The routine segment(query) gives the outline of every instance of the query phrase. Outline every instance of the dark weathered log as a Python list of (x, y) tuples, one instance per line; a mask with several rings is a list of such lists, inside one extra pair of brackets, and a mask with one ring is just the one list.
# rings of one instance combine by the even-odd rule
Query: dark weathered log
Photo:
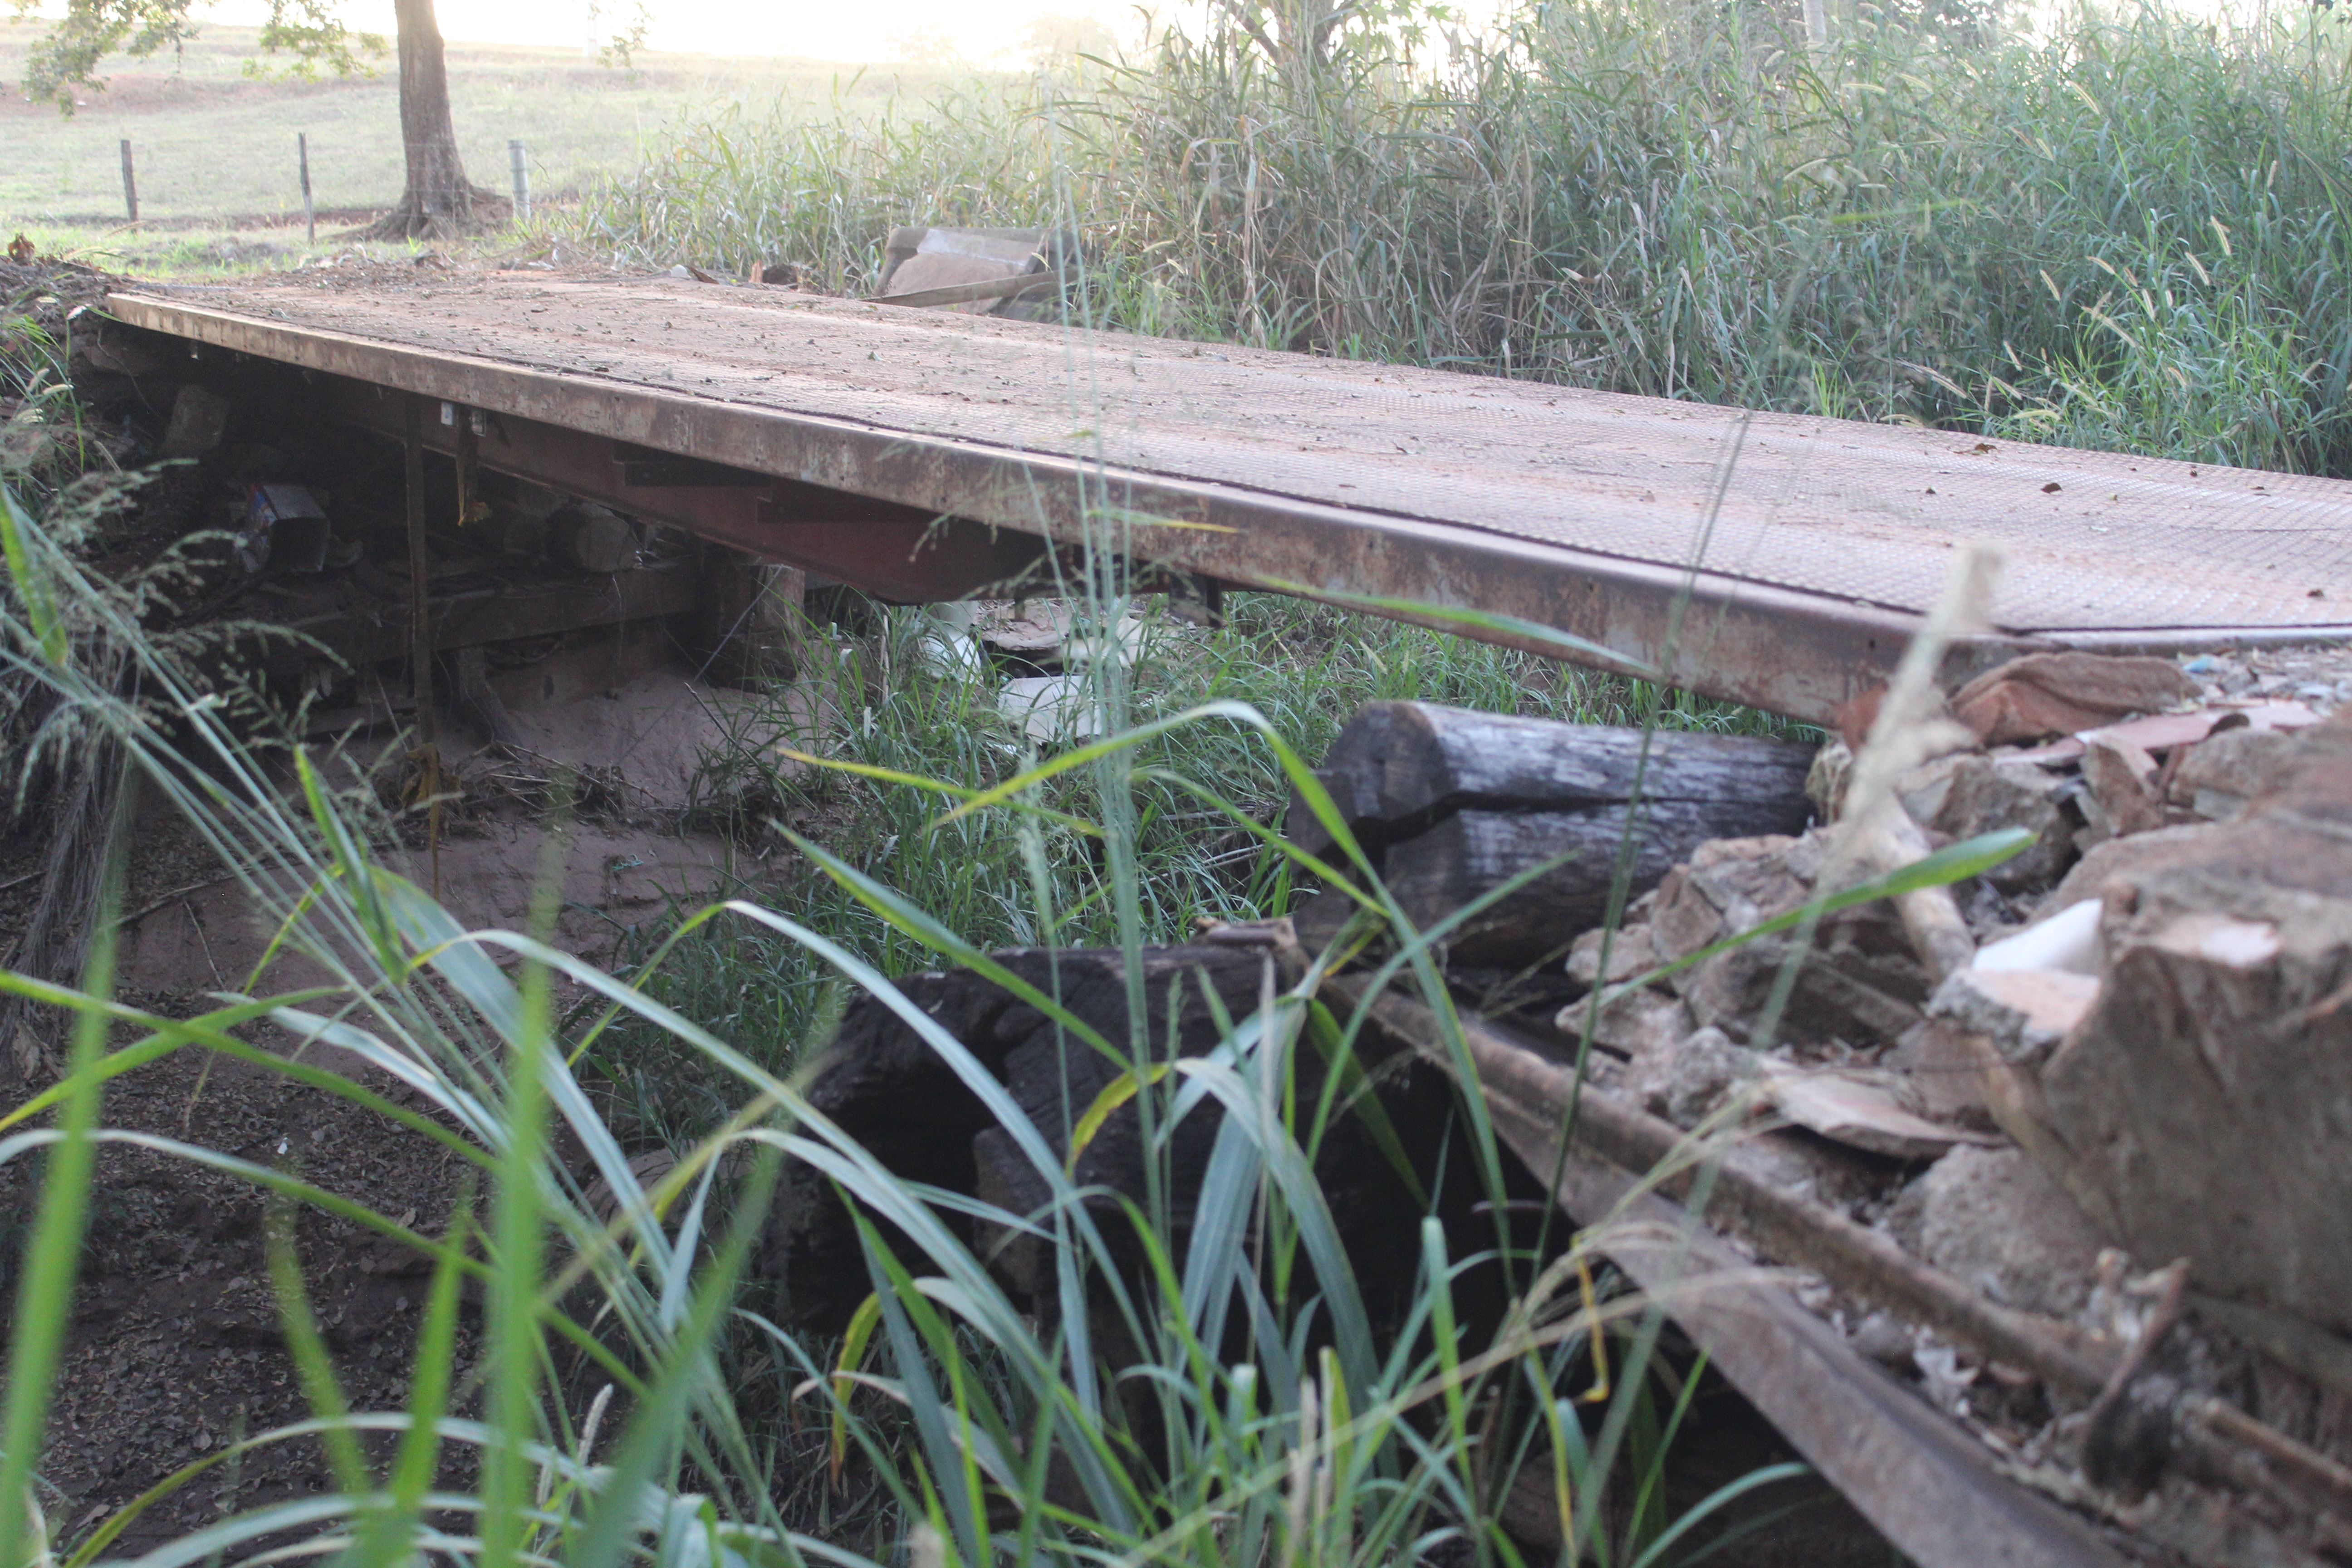
[[(899, 1177), (982, 1197), (1018, 1215), (1043, 1209), (1049, 1184), (940, 1055), (892, 1011), (868, 997), (852, 1007), (808, 1088), (808, 1100)], [(1003, 1085), (1060, 1160), (1066, 1160), (1069, 1130), (1127, 1067), (1060, 1028), (1043, 1013), (976, 973), (912, 975), (899, 985)], [(1343, 1116), (1318, 1148), (1317, 1174), (1375, 1321), (1402, 1313), (1416, 1276), (1421, 1216), (1428, 1212), (1354, 1116)], [(839, 1331), (872, 1287), (850, 1210), (827, 1179), (807, 1167), (787, 1169), (762, 1257), (778, 1321), (814, 1331)], [(1155, 1058), (1203, 1054), (1221, 1040), (1217, 1009), (1236, 1019), (1255, 1012), (1267, 959), (1259, 948), (1208, 944), (1144, 950), (1145, 1005)], [(1475, 1236), (1462, 1249), (1494, 1245), (1493, 1220), (1473, 1218), (1470, 1206), (1483, 1197), (1465, 1162), (1443, 1156), (1452, 1125), (1453, 1091), (1440, 1071), (1402, 1063), (1379, 1079), (1379, 1097), (1417, 1170), (1447, 1174), (1438, 1211)], [(1126, 1051), (1129, 994), (1121, 955), (1112, 949), (999, 953), (996, 960)], [(1143, 1200), (1145, 1142), (1136, 1102), (1111, 1114), (1083, 1148), (1072, 1173), (1119, 1263), (1143, 1266), (1118, 1196)], [(1164, 1193), (1174, 1223), (1164, 1239), (1180, 1256), (1219, 1122), (1213, 1100), (1196, 1109), (1172, 1131)], [(1050, 1251), (995, 1227), (975, 1227), (969, 1238), (1013, 1293), (1047, 1316), (1058, 1310)], [(1465, 1278), (1458, 1296), (1465, 1321), (1496, 1317), (1506, 1303), (1497, 1285), (1483, 1277)], [(1303, 1047), (1297, 1062), (1299, 1104), (1315, 1103), (1325, 1063)]]
[[(1454, 960), (1472, 965), (1510, 967), (1539, 962), (1603, 920), (1623, 847), (1630, 841), (1628, 897), (1645, 891), (1706, 840), (1801, 832), (1814, 810), (1803, 789), (1811, 749), (1763, 738), (1662, 732), (1646, 739), (1639, 730), (1554, 723), (1409, 702), (1367, 704), (1335, 741), (1318, 773), (1408, 916), (1423, 930), (1522, 872), (1566, 855), (1564, 863), (1457, 929), (1449, 942)], [(1286, 826), (1293, 841), (1320, 855), (1332, 847), (1323, 826), (1296, 799)], [(1302, 921), (1302, 936), (1318, 937), (1335, 923), (1328, 908)]]
[[(1756, 737), (1662, 731), (1650, 735), (1645, 764), (1643, 731), (1624, 728), (1559, 723), (1408, 701), (1367, 703), (1336, 738), (1317, 773), (1350, 826), (1370, 847), (1412, 837), (1446, 816), (1463, 811), (1564, 812), (1632, 801), (1638, 778), (1642, 800), (1754, 807), (1746, 834), (1801, 830), (1811, 811), (1803, 791), (1813, 748)], [(1293, 841), (1319, 856), (1331, 845), (1320, 824), (1294, 797), (1286, 827)]]
[[(1785, 830), (1795, 807), (1663, 800), (1639, 809), (1610, 805), (1572, 812), (1516, 813), (1467, 810), (1441, 819), (1418, 836), (1387, 847), (1381, 875), (1406, 914), (1423, 930), (1532, 867), (1566, 856), (1571, 858), (1457, 927), (1448, 942), (1455, 961), (1475, 965), (1499, 966), (1532, 963), (1555, 951), (1564, 952), (1575, 937), (1601, 923), (1633, 817), (1629, 897), (1648, 890), (1705, 841)], [(1759, 826), (1765, 814), (1774, 826)]]

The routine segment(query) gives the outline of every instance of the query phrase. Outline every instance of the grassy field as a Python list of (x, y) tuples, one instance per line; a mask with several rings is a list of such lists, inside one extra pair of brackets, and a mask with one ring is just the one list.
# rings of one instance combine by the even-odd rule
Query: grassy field
[[(133, 256), (189, 264), (233, 262), (264, 243), (300, 239), (297, 132), (309, 135), (315, 196), (320, 209), (346, 216), (391, 204), (402, 188), (395, 82), (391, 75), (310, 81), (248, 77), (244, 70), (257, 56), (255, 29), (209, 26), (184, 56), (109, 61), (106, 91), (88, 92), (71, 118), (25, 98), (20, 86), (35, 25), (0, 26), (0, 219), (49, 248), (106, 240)], [(535, 198), (562, 200), (598, 176), (632, 172), (671, 125), (744, 104), (767, 113), (863, 116), (879, 104), (925, 96), (940, 80), (929, 68), (863, 68), (820, 61), (646, 53), (635, 74), (583, 59), (577, 48), (451, 44), (448, 53), (455, 121), (469, 174), (481, 184), (509, 189), (509, 139), (526, 142)], [(125, 237), (118, 142), (133, 142), (144, 235)]]

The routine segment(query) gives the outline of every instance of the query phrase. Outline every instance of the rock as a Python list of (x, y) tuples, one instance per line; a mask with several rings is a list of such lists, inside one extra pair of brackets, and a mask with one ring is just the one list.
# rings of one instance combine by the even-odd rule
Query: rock
[(191, 459), (209, 454), (220, 447), (235, 407), (227, 396), (211, 388), (194, 383), (184, 385), (174, 399), (162, 444), (162, 456), (171, 459)]
[(1968, 970), (1951, 975), (1937, 991), (1928, 1008), (1934, 1016), (1991, 1042), (2005, 1059), (2014, 1064), (2034, 1065), (2045, 1060), (2097, 1002), (2102, 982), (2096, 977), (2054, 970), (2005, 971)]
[[(1819, 922), (1780, 1020), (1780, 1037), (1861, 1043), (1892, 1041), (1919, 1021), (1927, 989), (1926, 979), (1895, 910), (1883, 900), (1841, 911)], [(1803, 904), (1812, 897), (1823, 851), (1823, 840), (1818, 831), (1795, 838), (1775, 836), (1705, 843), (1663, 880), (1649, 929), (1661, 960), (1677, 960)], [(1675, 974), (1670, 983), (1690, 1005), (1695, 1021), (1744, 1040), (1770, 997), (1798, 935), (1793, 931), (1751, 941)]]
[(1595, 1019), (1588, 998), (1569, 1004), (1556, 1016), (1555, 1026), (1570, 1037), (1580, 1038), (1591, 1022), (1593, 1043), (1632, 1058), (1664, 1047), (1671, 1047), (1691, 1034), (1696, 1026), (1685, 1004), (1668, 993), (1645, 988), (1630, 992), (1604, 1003)]
[(2030, 930), (2082, 903), (2101, 899), (2105, 888), (2137, 874), (2199, 855), (2204, 836), (2212, 830), (2205, 825), (2186, 825), (2099, 843), (2085, 853), (2051, 894), (2042, 900), (2029, 925)]
[(2072, 823), (2061, 801), (2065, 784), (2030, 761), (2003, 762), (1979, 753), (1959, 753), (1937, 759), (1912, 771), (1896, 785), (1906, 810), (1921, 826), (1958, 841), (2004, 828), (2025, 827), (2037, 835), (2034, 844), (1986, 874), (1986, 880), (2005, 890), (2044, 885), (2062, 875), (2073, 858)]
[[(1647, 924), (1628, 924), (1618, 931), (1613, 941), (1608, 942), (1609, 954), (1606, 982), (1612, 984), (1630, 980), (1658, 966), (1660, 963)], [(1605, 931), (1598, 929), (1585, 933), (1572, 945), (1566, 965), (1570, 977), (1589, 987), (1602, 983), (1600, 963)]]
[(2231, 823), (2203, 829), (2178, 853), (2110, 879), (2104, 889), (2107, 961), (2096, 1003), (2039, 1068), (2047, 1124), (2064, 1152), (2066, 1184), (2113, 1214), (2118, 1241), (2142, 1259), (2189, 1258), (2200, 1289), (2352, 1330), (2352, 1248), (2345, 1245), (2345, 1216), (2352, 1208), (2352, 727), (2334, 722), (2306, 733), (2284, 768), (2284, 779)]
[(1893, 1371), (1906, 1372), (1912, 1368), (1914, 1353), (1917, 1342), (1914, 1331), (1888, 1312), (1881, 1311), (1869, 1314), (1851, 1331), (1850, 1342), (1856, 1352)]
[(2035, 741), (2094, 728), (2117, 719), (2159, 710), (2199, 696), (2198, 686), (2169, 659), (2158, 658), (2114, 658), (2082, 652), (2032, 654), (2007, 662), (1968, 683), (1951, 700), (1952, 713), (1987, 745)]
[(1630, 1088), (1647, 1110), (1685, 1129), (1696, 1128), (1725, 1102), (1736, 1088), (1753, 1076), (1754, 1057), (1718, 1028), (1702, 1028), (1675, 1042), (1659, 1041), (1632, 1062), (1627, 1075)]
[(1887, 1226), (1923, 1259), (2013, 1309), (2069, 1317), (2088, 1304), (2104, 1238), (2061, 1186), (2019, 1149), (1962, 1147), (1942, 1157), (1898, 1200)]
[(1131, 665), (1142, 648), (1148, 630), (1141, 617), (1130, 610), (1107, 633), (1098, 626), (1089, 626), (1079, 609), (1065, 600), (1033, 599), (1022, 601), (975, 601), (970, 633), (1008, 668), (1040, 674), (1077, 668), (1100, 658), (1114, 658), (1122, 666)]
[(1996, 1127), (1984, 1094), (1977, 1056), (1953, 1026), (1944, 1021), (1932, 1018), (1906, 1033), (1878, 1064), (1893, 1081), (1903, 1102), (1928, 1119), (1980, 1131), (1993, 1131)]
[(2084, 800), (2086, 816), (2104, 837), (2118, 837), (2158, 829), (2165, 825), (2164, 807), (2156, 787), (2158, 767), (2155, 758), (2140, 746), (2111, 733), (2097, 733), (2088, 738), (2081, 769), (2087, 788)]
[(1930, 1121), (1900, 1105), (1883, 1075), (1840, 1068), (1811, 1068), (1769, 1058), (1759, 1061), (1764, 1091), (1780, 1115), (1793, 1124), (1838, 1143), (1900, 1160), (1931, 1160), (1961, 1144), (2000, 1142), (1994, 1136)]
[(2213, 821), (2229, 821), (2239, 816), (2252, 798), (2276, 786), (2291, 772), (2298, 751), (2298, 736), (2286, 731), (2236, 728), (2219, 731), (2188, 752), (2175, 773), (2168, 791), (2170, 799)]
[(1092, 739), (1100, 731), (1097, 711), (1088, 699), (1085, 676), (1067, 674), (1045, 677), (1026, 677), (1007, 681), (997, 695), (997, 710), (1032, 740), (1044, 744)]

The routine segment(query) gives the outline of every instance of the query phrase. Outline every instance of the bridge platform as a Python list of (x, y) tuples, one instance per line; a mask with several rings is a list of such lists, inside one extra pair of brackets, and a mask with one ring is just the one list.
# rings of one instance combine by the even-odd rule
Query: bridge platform
[(1934, 430), (1763, 414), (1511, 380), (876, 305), (756, 286), (504, 271), (379, 292), (276, 284), (121, 290), (104, 303), (114, 321), (182, 341), (200, 359), (291, 367), (333, 416), (394, 433), (400, 392), (447, 405), (425, 426), (444, 450), (469, 423), (483, 462), (904, 601), (959, 597), (1034, 564), (1045, 542), (1107, 542), (1133, 557), (1234, 584), (1386, 605), (1381, 612), (1596, 664), (1653, 668), (1695, 690), (1818, 721), (1885, 676), (1946, 581), (1958, 545), (1984, 540), (2004, 552), (1991, 628), (1958, 652), (1979, 666), (2037, 647), (2166, 652), (2352, 636), (2352, 483), (2028, 445)]

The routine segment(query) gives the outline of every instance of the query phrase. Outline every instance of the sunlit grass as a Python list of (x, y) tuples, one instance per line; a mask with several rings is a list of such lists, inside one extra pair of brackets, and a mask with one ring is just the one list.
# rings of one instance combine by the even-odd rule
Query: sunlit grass
[(685, 258), (733, 274), (753, 259), (796, 264), (821, 289), (870, 292), (893, 224), (1078, 224), (1096, 247), (1081, 317), (1097, 324), (1866, 420), (1905, 420), (2294, 471), (2352, 472), (2344, 395), (2352, 361), (2345, 155), (2352, 142), (2346, 25), (2324, 8), (2288, 7), (2252, 32), (2147, 5), (2060, 12), (2047, 35), (1987, 45), (1893, 24), (1870, 5), (1821, 57), (1769, 6), (1682, 0), (1542, 5), (1444, 64), (1359, 47), (1320, 78), (1286, 81), (1238, 35), (1168, 39), (1160, 54), (1096, 90), (950, 94), (896, 117), (825, 122), (735, 110), (677, 130), (646, 170), (595, 195), (571, 230), (588, 246), (659, 266)]

